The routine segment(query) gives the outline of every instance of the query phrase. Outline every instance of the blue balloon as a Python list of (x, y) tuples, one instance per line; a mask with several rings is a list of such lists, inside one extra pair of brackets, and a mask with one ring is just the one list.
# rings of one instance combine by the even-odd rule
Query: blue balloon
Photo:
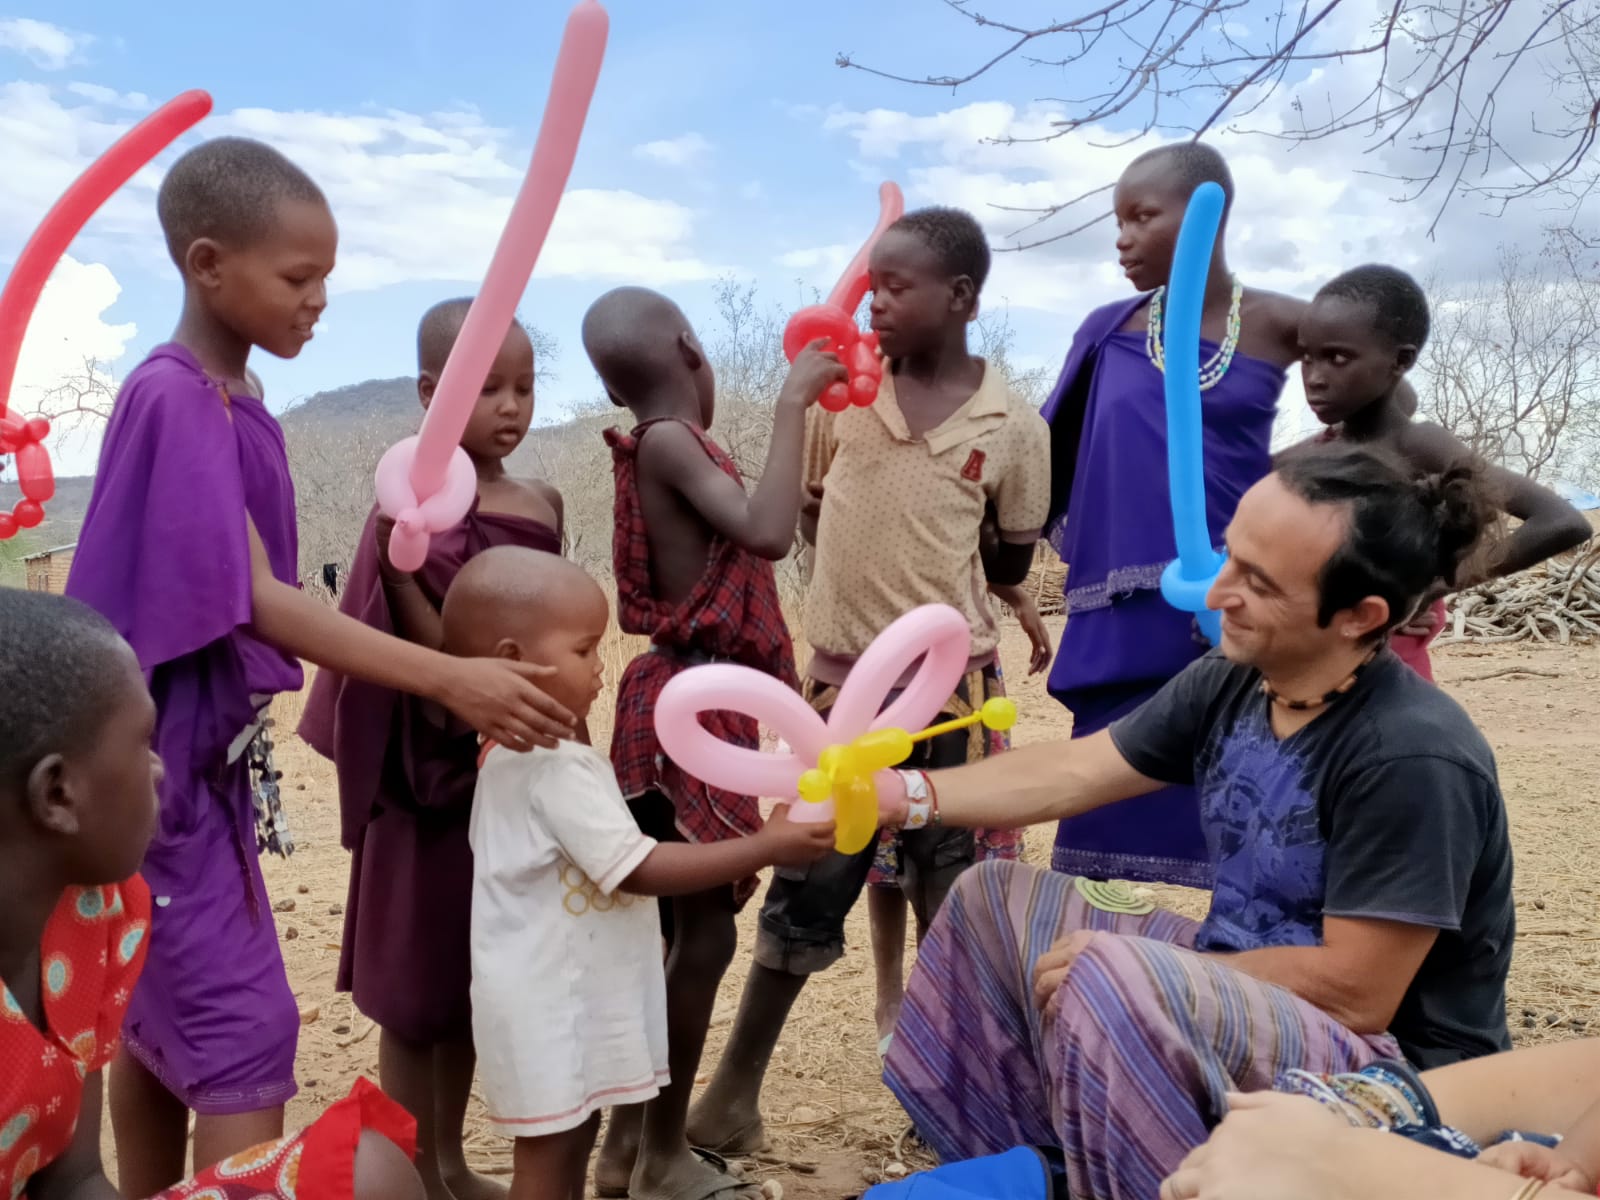
[(1202, 633), (1215, 645), (1221, 641), (1220, 614), (1206, 607), (1206, 598), (1226, 559), (1212, 544), (1208, 527), (1205, 488), (1199, 352), (1203, 303), (1212, 254), (1224, 207), (1224, 192), (1218, 184), (1209, 181), (1197, 187), (1188, 204), (1177, 241), (1164, 307), (1164, 389), (1166, 405), (1169, 488), (1178, 556), (1162, 574), (1162, 596), (1176, 609), (1194, 614)]

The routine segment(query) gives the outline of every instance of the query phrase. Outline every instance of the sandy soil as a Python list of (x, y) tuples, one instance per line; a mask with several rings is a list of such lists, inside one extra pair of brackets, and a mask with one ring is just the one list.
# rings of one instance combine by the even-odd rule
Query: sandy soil
[[(1600, 675), (1600, 648), (1477, 650), (1458, 646), (1435, 656), (1440, 679), (1486, 731), (1498, 756), (1518, 855), (1517, 894), (1520, 935), (1509, 1000), (1513, 1030), (1524, 1043), (1580, 1036), (1599, 1016), (1600, 903), (1589, 871), (1599, 840), (1591, 796), (1600, 772), (1600, 725), (1588, 708)], [(765, 1109), (775, 1148), (770, 1161), (751, 1164), (752, 1175), (778, 1181), (789, 1200), (829, 1200), (855, 1194), (906, 1157), (896, 1146), (906, 1120), (877, 1078), (871, 967), (863, 909), (849, 924), (849, 950), (840, 965), (812, 981), (800, 999), (769, 1076)], [(298, 848), (292, 860), (269, 862), (266, 875), (275, 901), (293, 910), (278, 914), (279, 934), (304, 1017), (299, 1062), (302, 1095), (290, 1106), (291, 1125), (304, 1124), (362, 1074), (376, 1077), (377, 1036), (334, 985), (347, 880), (347, 858), (338, 845), (337, 799), (331, 767), (287, 735), (299, 713), (295, 698), (285, 698), (278, 715), (285, 789)], [(1014, 667), (1008, 683), (1020, 706), (1019, 743), (1061, 737), (1069, 729), (1066, 714), (1045, 695), (1041, 679), (1021, 679)], [(755, 905), (743, 915), (743, 948), (724, 986), (706, 1057), (712, 1064), (726, 1036), (749, 960)], [(478, 1166), (500, 1174), (509, 1170), (509, 1146), (489, 1133), (474, 1115), (469, 1144)], [(1026, 642), (1014, 627), (1007, 630), (1003, 662), (1026, 662)], [(1203, 898), (1197, 893), (1162, 888), (1162, 900), (1196, 913)], [(1043, 859), (1052, 833), (1039, 829), (1030, 838), (1029, 858)]]

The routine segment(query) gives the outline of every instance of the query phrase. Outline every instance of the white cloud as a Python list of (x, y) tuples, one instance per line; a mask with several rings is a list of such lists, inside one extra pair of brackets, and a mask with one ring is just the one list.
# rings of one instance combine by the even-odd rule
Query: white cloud
[(681, 168), (697, 164), (709, 156), (712, 147), (710, 142), (700, 134), (692, 132), (676, 138), (648, 142), (635, 147), (633, 152), (636, 157), (670, 167)]
[[(1498, 242), (1537, 243), (1546, 214), (1528, 205), (1492, 220), (1462, 203), (1448, 212), (1434, 243), (1425, 237), (1435, 210), (1426, 203), (1396, 204), (1386, 182), (1355, 173), (1348, 143), (1314, 142), (1293, 149), (1273, 139), (1223, 132), (1210, 139), (1226, 150), (1239, 192), (1229, 230), (1229, 260), (1250, 285), (1304, 295), (1339, 271), (1363, 261), (1386, 260), (1423, 275), (1442, 273), (1458, 278), (1490, 268)], [(1116, 178), (1130, 160), (1162, 141), (1151, 136), (1110, 149), (1114, 136), (1099, 129), (1053, 140), (1000, 143), (1005, 138), (1037, 139), (1050, 133), (1060, 112), (1045, 105), (1019, 110), (1006, 103), (982, 101), (928, 116), (881, 109), (861, 112), (834, 109), (822, 120), (825, 129), (854, 140), (858, 171), (864, 179), (896, 178), (906, 192), (908, 205), (949, 204), (968, 209), (981, 219), (997, 248), (1015, 248), (1094, 219), (1109, 210), (1109, 194), (1095, 194), (1046, 225), (1029, 229), (1035, 218), (1024, 211), (1066, 202)], [(1113, 227), (1104, 221), (1072, 237), (1020, 253), (997, 252), (988, 294), (1015, 307), (1076, 315), (1128, 292), (1115, 264)]]
[[(23, 343), (9, 405), (18, 412), (61, 411), (52, 395), (66, 380), (80, 378), (89, 372), (110, 388), (116, 387), (112, 367), (122, 359), (137, 332), (133, 324), (111, 324), (104, 315), (120, 296), (122, 288), (109, 268), (99, 263), (83, 263), (69, 256), (61, 260), (44, 289)], [(57, 420), (49, 445), (57, 474), (64, 475), (92, 473), (101, 431), (98, 422), (65, 417)]]
[(793, 269), (811, 271), (820, 275), (832, 271), (836, 274), (847, 265), (857, 248), (842, 244), (833, 244), (825, 246), (796, 249), (779, 255), (776, 261), (781, 266)]
[(78, 81), (66, 84), (66, 90), (72, 94), (83, 98), (99, 105), (136, 112), (145, 112), (154, 106), (148, 96), (141, 92), (120, 93), (114, 89), (91, 83)]
[[(200, 136), (236, 134), (267, 140), (304, 167), (328, 193), (341, 230), (340, 261), (331, 283), (339, 291), (372, 289), (403, 282), (477, 280), (487, 266), (527, 166), (529, 149), (470, 108), (423, 114), (391, 109), (339, 113), (251, 108), (215, 115), (155, 165), (141, 172), (98, 213), (83, 236), (96, 258), (110, 252), (160, 270), (166, 256), (155, 221), (154, 197), (166, 163)], [(723, 269), (696, 256), (693, 249), (696, 214), (681, 204), (622, 190), (578, 189), (565, 194), (537, 268), (537, 275), (661, 285), (713, 278)], [(76, 174), (131, 124), (137, 98), (93, 87), (64, 91), (29, 83), (0, 84), (0, 143), (8, 146), (8, 186), (0, 196), (0, 236), (22, 240)]]
[(46, 22), (24, 17), (0, 19), (0, 47), (23, 55), (37, 67), (46, 70), (60, 70), (78, 60), (79, 53), (89, 40), (87, 35), (76, 33)]

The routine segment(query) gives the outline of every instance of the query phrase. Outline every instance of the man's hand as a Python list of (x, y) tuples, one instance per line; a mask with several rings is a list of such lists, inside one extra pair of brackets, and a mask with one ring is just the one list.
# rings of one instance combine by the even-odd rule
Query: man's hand
[(1560, 1147), (1550, 1148), (1532, 1142), (1519, 1141), (1501, 1143), (1484, 1150), (1477, 1159), (1479, 1163), (1516, 1174), (1526, 1179), (1539, 1179), (1547, 1184), (1591, 1195), (1596, 1192), (1598, 1182), (1591, 1170), (1563, 1154)]
[(1043, 1011), (1065, 980), (1076, 958), (1086, 949), (1097, 935), (1096, 931), (1080, 930), (1069, 934), (1060, 939), (1035, 962), (1033, 973), (1033, 988), (1036, 1007)]
[(903, 828), (909, 816), (909, 803), (903, 775), (897, 770), (883, 770), (873, 776), (878, 802), (878, 821), (880, 828), (895, 830)]

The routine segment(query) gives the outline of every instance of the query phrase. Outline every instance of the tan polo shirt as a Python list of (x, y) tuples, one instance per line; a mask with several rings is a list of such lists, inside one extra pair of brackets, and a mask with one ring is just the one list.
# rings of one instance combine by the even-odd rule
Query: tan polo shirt
[(1000, 639), (978, 548), (986, 505), (993, 502), (1004, 539), (1024, 543), (1040, 535), (1050, 500), (1049, 429), (1039, 413), (1014, 396), (999, 373), (987, 367), (978, 391), (940, 426), (913, 440), (896, 400), (892, 375), (886, 373), (875, 404), (834, 414), (816, 406), (808, 416), (805, 479), (824, 486), (812, 580), (805, 609), (805, 631), (814, 653), (808, 673), (825, 683), (841, 682), (850, 665), (890, 623), (915, 607), (935, 602), (953, 606), (968, 617), (974, 666), (992, 662)]

